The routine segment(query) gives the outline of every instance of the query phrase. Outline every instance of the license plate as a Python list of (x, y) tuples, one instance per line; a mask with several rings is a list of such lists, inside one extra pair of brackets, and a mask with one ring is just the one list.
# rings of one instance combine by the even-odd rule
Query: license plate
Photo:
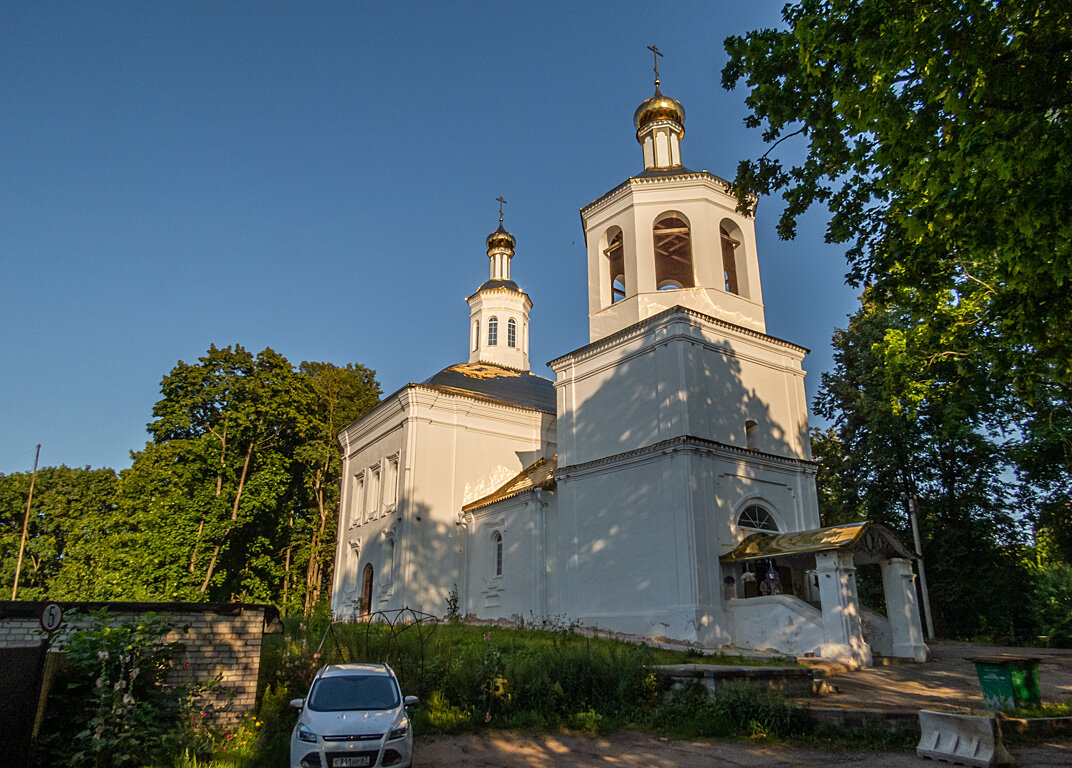
[(354, 757), (349, 757), (333, 758), (331, 761), (331, 768), (364, 768), (370, 765), (370, 756), (356, 756)]

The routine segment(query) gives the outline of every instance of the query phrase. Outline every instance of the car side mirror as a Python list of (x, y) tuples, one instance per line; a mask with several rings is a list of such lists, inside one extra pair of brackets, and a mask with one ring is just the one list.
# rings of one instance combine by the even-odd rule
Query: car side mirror
[(414, 696), (404, 696), (404, 705), (407, 707), (416, 706), (419, 702), (418, 697)]
[(289, 704), (290, 707), (300, 710), (304, 706), (305, 698), (298, 698), (290, 700)]

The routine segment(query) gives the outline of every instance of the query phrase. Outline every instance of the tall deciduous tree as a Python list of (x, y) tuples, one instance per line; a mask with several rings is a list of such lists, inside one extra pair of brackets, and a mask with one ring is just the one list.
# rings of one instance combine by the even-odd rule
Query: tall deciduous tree
[[(1017, 393), (1020, 405), (1006, 413), (1006, 424), (1017, 422), (1030, 447), (1022, 455), (1023, 478), (1033, 486), (1033, 515), (1059, 539), (1072, 543), (1072, 422), (1069, 416), (1072, 368), (1072, 151), (1072, 6), (1065, 0), (956, 0), (948, 2), (901, 2), (897, 0), (800, 0), (784, 7), (785, 29), (762, 29), (725, 40), (730, 58), (721, 75), (724, 88), (747, 82), (748, 125), (760, 128), (771, 147), (763, 157), (740, 163), (736, 183), (742, 207), (759, 194), (781, 194), (787, 204), (778, 226), (781, 237), (792, 238), (799, 215), (817, 204), (829, 209), (828, 241), (848, 244), (849, 280), (870, 287), (873, 302), (903, 309), (923, 322), (908, 333), (927, 337), (932, 353), (954, 363), (965, 377), (982, 365), (1001, 375)], [(895, 333), (880, 341), (893, 373), (923, 361), (901, 353), (911, 338)], [(797, 141), (807, 148), (801, 161), (783, 161), (783, 150)], [(910, 399), (927, 397), (925, 376), (904, 393)]]
[[(113, 516), (117, 478), (112, 469), (71, 468), (60, 466), (40, 468), (37, 474), (27, 530), (28, 535), (17, 597), (21, 599), (88, 599), (83, 578), (88, 572), (102, 563), (103, 555), (99, 534), (106, 521)], [(11, 587), (30, 482), (30, 472), (0, 475), (0, 574), (5, 590)]]
[[(820, 497), (831, 523), (855, 518), (875, 520), (895, 527), (911, 542), (904, 506), (908, 495), (917, 498), (932, 601), (944, 632), (953, 636), (1002, 635), (1029, 634), (1034, 628), (1029, 606), (1031, 588), (1021, 562), (1022, 531), (1015, 521), (1013, 496), (1004, 476), (1008, 468), (1000, 437), (992, 429), (1005, 405), (998, 383), (981, 368), (971, 377), (963, 375), (957, 364), (923, 345), (931, 337), (926, 326), (908, 314), (877, 306), (865, 295), (863, 305), (845, 330), (834, 333), (835, 369), (824, 375), (815, 410), (835, 425), (817, 441), (816, 452), (830, 469), (822, 471)], [(899, 367), (889, 360), (888, 347), (899, 348)]]
[(381, 393), (374, 371), (360, 365), (351, 364), (343, 367), (321, 362), (303, 362), (298, 371), (310, 386), (311, 395), (303, 421), (302, 431), (303, 439), (294, 452), (296, 486), (294, 510), (290, 521), (285, 558), (287, 570), (283, 588), (283, 604), (308, 612), (329, 591), (335, 550), (337, 509), (339, 501), (341, 460), (337, 437), (341, 429), (376, 405)]

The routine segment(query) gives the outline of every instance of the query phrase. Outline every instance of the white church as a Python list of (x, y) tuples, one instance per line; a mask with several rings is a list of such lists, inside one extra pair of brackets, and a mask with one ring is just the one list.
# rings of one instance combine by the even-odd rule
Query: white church
[[(443, 616), (453, 592), (462, 615), (530, 620), (555, 617), (599, 629), (689, 642), (706, 648), (737, 647), (835, 658), (853, 665), (869, 665), (873, 655), (925, 659), (910, 552), (887, 528), (867, 523), (820, 528), (802, 365), (806, 349), (766, 333), (754, 220), (739, 211), (728, 181), (682, 166), (683, 106), (660, 92), (657, 78), (654, 95), (636, 108), (634, 122), (645, 168), (581, 209), (587, 252), (590, 343), (550, 361), (554, 381), (530, 373), (528, 296), (510, 276), (516, 238), (501, 226), (486, 239), (490, 277), (469, 296), (469, 359), (396, 391), (340, 434), (343, 479), (332, 605), (340, 620), (407, 607)], [(855, 566), (880, 563), (887, 615), (863, 610), (856, 591)]]

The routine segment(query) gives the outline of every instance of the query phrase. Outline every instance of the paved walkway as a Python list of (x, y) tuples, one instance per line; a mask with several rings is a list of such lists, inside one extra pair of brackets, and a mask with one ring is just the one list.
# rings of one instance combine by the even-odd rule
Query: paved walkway
[[(520, 735), (510, 732), (487, 732), (457, 736), (422, 737), (415, 744), (414, 764), (426, 768), (615, 768), (813, 768), (927, 768), (945, 764), (919, 760), (912, 749), (890, 752), (838, 751), (770, 746), (735, 740), (705, 741), (674, 741), (636, 732), (622, 732), (606, 739), (571, 735)], [(1043, 745), (1014, 751), (1021, 768), (1068, 768), (1072, 763), (1072, 745)]]
[(1011, 648), (951, 642), (936, 642), (931, 645), (932, 660), (922, 664), (911, 663), (873, 667), (850, 672), (830, 670), (826, 679), (839, 689), (840, 693), (809, 699), (811, 705), (830, 707), (888, 709), (900, 710), (923, 709), (951, 710), (984, 708), (980, 687), (974, 665), (966, 659), (977, 656), (1009, 655), (1024, 657), (1040, 658), (1040, 685), (1043, 701), (1072, 701), (1072, 649)]

